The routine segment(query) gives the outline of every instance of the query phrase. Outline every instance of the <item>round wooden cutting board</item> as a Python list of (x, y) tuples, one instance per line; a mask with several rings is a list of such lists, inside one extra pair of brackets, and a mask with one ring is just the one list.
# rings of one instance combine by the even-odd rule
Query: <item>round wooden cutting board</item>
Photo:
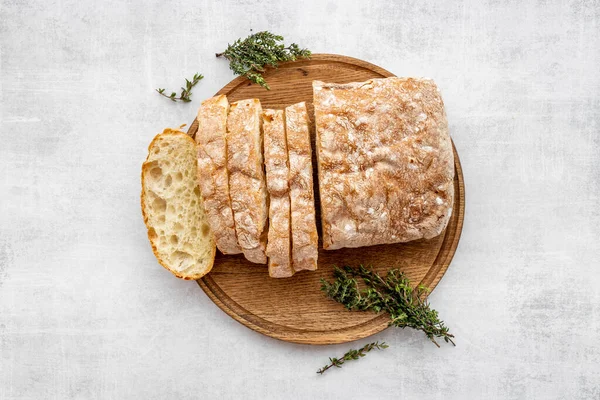
[[(440, 236), (430, 240), (421, 240), (408, 243), (326, 251), (321, 248), (319, 252), (318, 270), (314, 272), (303, 271), (288, 279), (274, 279), (269, 277), (266, 266), (249, 263), (243, 255), (225, 256), (218, 252), (212, 272), (197, 282), (215, 304), (232, 317), (253, 330), (275, 338), (291, 342), (311, 344), (333, 344), (357, 340), (384, 330), (388, 325), (389, 317), (368, 312), (349, 312), (341, 305), (326, 298), (320, 287), (319, 279), (332, 279), (333, 265), (370, 266), (384, 275), (387, 270), (396, 267), (404, 271), (415, 285), (419, 283), (434, 289), (452, 261), (461, 233), (464, 214), (464, 185), (461, 167), (455, 148), (455, 200), (452, 217), (447, 228)], [(269, 69), (264, 75), (272, 90), (268, 91), (242, 77), (236, 78), (217, 93), (227, 95), (230, 102), (251, 98), (259, 98), (263, 108), (281, 109), (298, 102), (305, 101), (313, 119), (312, 90), (312, 80), (340, 83), (358, 82), (370, 79), (395, 76), (390, 72), (364, 61), (338, 55), (314, 54), (312, 59), (286, 63), (275, 69)], [(194, 136), (198, 128), (195, 120), (187, 133)], [(318, 195), (316, 191), (317, 223), (320, 222)], [(313, 155), (313, 165), (316, 169), (316, 162)]]

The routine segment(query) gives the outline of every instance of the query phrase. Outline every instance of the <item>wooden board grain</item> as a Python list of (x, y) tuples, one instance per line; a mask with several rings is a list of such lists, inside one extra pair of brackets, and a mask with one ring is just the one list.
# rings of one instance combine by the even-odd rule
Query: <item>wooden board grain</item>
[[(384, 274), (389, 268), (399, 268), (404, 271), (415, 285), (419, 283), (434, 289), (446, 271), (453, 257), (459, 240), (463, 222), (465, 201), (463, 175), (458, 155), (454, 148), (455, 164), (455, 200), (452, 217), (446, 230), (439, 236), (430, 240), (421, 240), (408, 243), (326, 251), (321, 248), (319, 252), (319, 269), (315, 272), (303, 271), (288, 279), (273, 279), (268, 276), (267, 267), (248, 262), (242, 255), (224, 256), (218, 252), (213, 269), (210, 274), (198, 281), (199, 285), (215, 304), (236, 320), (256, 331), (275, 338), (291, 342), (311, 344), (330, 344), (347, 342), (363, 338), (381, 331), (387, 327), (389, 317), (371, 313), (349, 312), (339, 304), (327, 299), (320, 290), (319, 280), (323, 278), (330, 279), (334, 265), (367, 265)], [(282, 109), (297, 102), (305, 101), (313, 119), (312, 92), (312, 80), (321, 80), (326, 82), (345, 83), (394, 76), (390, 72), (364, 61), (339, 55), (315, 54), (311, 59), (287, 63), (266, 72), (265, 77), (271, 88), (270, 92), (244, 78), (236, 78), (217, 93), (227, 95), (230, 102), (251, 98), (259, 98), (264, 108)], [(197, 121), (193, 121), (188, 133), (193, 136), (197, 130)], [(318, 190), (315, 189), (318, 214), (319, 208)], [(313, 166), (316, 170), (316, 162), (313, 155)], [(317, 214), (317, 223), (321, 220)]]

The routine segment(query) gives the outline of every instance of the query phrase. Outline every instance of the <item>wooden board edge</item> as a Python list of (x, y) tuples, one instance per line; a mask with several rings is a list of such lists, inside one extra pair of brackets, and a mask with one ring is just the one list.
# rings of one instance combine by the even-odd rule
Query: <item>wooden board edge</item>
[[(220, 290), (215, 282), (208, 276), (196, 281), (200, 287), (215, 304), (228, 315), (243, 325), (252, 330), (278, 340), (300, 344), (321, 345), (338, 344), (361, 339), (380, 332), (388, 326), (388, 316), (382, 315), (358, 325), (354, 325), (348, 328), (331, 331), (324, 330), (320, 331), (305, 330), (279, 325), (263, 319), (245, 310), (234, 302), (226, 302), (221, 296), (229, 297)], [(377, 320), (377, 324), (373, 325), (374, 320)], [(323, 301), (328, 301), (325, 297)]]
[(444, 240), (434, 263), (420, 283), (426, 286), (433, 291), (444, 275), (448, 268), (456, 252), (461, 235), (464, 221), (465, 201), (465, 193), (464, 178), (459, 156), (453, 141), (452, 146), (454, 155), (455, 175), (455, 197), (453, 213), (449, 222), (448, 227), (455, 223), (455, 228), (450, 232), (446, 229)]

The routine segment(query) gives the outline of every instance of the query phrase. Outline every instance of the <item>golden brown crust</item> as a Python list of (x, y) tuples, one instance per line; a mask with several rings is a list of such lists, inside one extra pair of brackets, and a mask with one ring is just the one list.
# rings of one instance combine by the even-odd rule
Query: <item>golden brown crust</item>
[(172, 273), (177, 277), (186, 280), (196, 280), (201, 278), (209, 272), (213, 268), (216, 251), (216, 247), (213, 241), (213, 246), (211, 246), (211, 256), (204, 271), (200, 273), (188, 275), (184, 275), (173, 269), (169, 268), (167, 261), (163, 259), (161, 254), (155, 242), (155, 238), (151, 233), (154, 228), (149, 223), (149, 218), (146, 209), (146, 196), (144, 186), (145, 178), (151, 167), (151, 165), (147, 162), (150, 157), (150, 152), (157, 141), (161, 139), (161, 136), (175, 135), (177, 136), (182, 135), (195, 146), (194, 140), (182, 131), (174, 129), (167, 128), (160, 134), (155, 136), (148, 147), (148, 155), (145, 162), (142, 165), (141, 177), (142, 189), (140, 197), (142, 216), (147, 229), (147, 236), (151, 245), (152, 250), (157, 260), (161, 266)]
[(269, 276), (276, 278), (291, 277), (294, 273), (291, 262), (290, 213), (288, 152), (286, 140), (283, 111), (266, 109), (263, 114), (264, 150), (264, 160), (269, 198), (269, 223), (268, 240), (266, 253), (269, 258)]
[(268, 261), (265, 253), (267, 240), (268, 199), (263, 166), (262, 111), (259, 99), (247, 99), (231, 104), (227, 122), (227, 167), (229, 171), (229, 180), (230, 194), (238, 242), (246, 258), (251, 262), (264, 264)]
[(197, 114), (198, 128), (195, 138), (198, 145), (198, 170), (199, 184), (204, 202), (209, 223), (215, 235), (217, 246), (223, 254), (238, 254), (242, 252), (237, 240), (229, 190), (229, 177), (227, 166), (226, 124), (229, 105), (226, 96), (221, 95), (206, 100), (202, 102)]
[(312, 154), (310, 140), (310, 127), (307, 109), (305, 103), (301, 102), (290, 106), (285, 109), (286, 131), (288, 148), (290, 197), (291, 205), (291, 219), (292, 251), (293, 267), (295, 271), (317, 269), (318, 247), (318, 235), (316, 226), (313, 183)]
[(437, 236), (446, 226), (452, 211), (454, 166), (452, 150), (443, 102), (434, 81), (409, 78), (387, 78), (347, 84), (330, 84), (317, 81), (313, 82), (317, 140), (317, 154), (319, 173), (324, 249), (334, 249), (400, 242)]

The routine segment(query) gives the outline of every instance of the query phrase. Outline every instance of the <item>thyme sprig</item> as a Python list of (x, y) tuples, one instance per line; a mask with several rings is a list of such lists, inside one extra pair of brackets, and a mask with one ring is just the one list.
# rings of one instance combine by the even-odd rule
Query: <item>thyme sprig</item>
[[(449, 333), (449, 329), (439, 317), (436, 310), (431, 309), (426, 297), (429, 291), (423, 284), (413, 288), (408, 278), (398, 269), (389, 270), (385, 278), (372, 270), (364, 267), (354, 268), (346, 266), (341, 269), (335, 266), (334, 275), (335, 280), (331, 283), (321, 278), (321, 288), (328, 297), (342, 304), (349, 310), (381, 312), (389, 313), (390, 319), (389, 325), (401, 328), (411, 328), (422, 331), (436, 346), (440, 347), (435, 338), (440, 338), (454, 345), (454, 335)], [(356, 278), (360, 278), (366, 287), (361, 289)]]
[(181, 93), (179, 97), (175, 97), (177, 96), (176, 92), (173, 92), (169, 95), (165, 94), (165, 89), (163, 88), (155, 89), (159, 94), (175, 102), (178, 101), (189, 102), (191, 101), (190, 97), (192, 94), (191, 90), (198, 82), (204, 78), (204, 76), (200, 74), (196, 73), (191, 81), (185, 78), (186, 83), (186, 87), (181, 87)]
[(322, 368), (317, 371), (318, 374), (322, 374), (329, 369), (333, 367), (341, 368), (345, 361), (357, 360), (365, 356), (369, 352), (374, 349), (382, 350), (390, 347), (384, 342), (379, 343), (378, 341), (373, 343), (370, 343), (357, 350), (351, 349), (345, 353), (343, 357), (339, 358), (329, 358), (330, 363), (326, 365)]
[(238, 39), (232, 44), (228, 45), (227, 49), (220, 53), (216, 53), (216, 57), (225, 57), (229, 62), (230, 69), (237, 75), (243, 76), (269, 90), (270, 88), (262, 75), (265, 71), (266, 66), (277, 68), (280, 62), (291, 61), (301, 58), (310, 58), (311, 52), (306, 49), (301, 49), (297, 44), (293, 43), (287, 47), (282, 43), (284, 39), (282, 36), (271, 33), (267, 31), (263, 31), (252, 34), (244, 39)]

